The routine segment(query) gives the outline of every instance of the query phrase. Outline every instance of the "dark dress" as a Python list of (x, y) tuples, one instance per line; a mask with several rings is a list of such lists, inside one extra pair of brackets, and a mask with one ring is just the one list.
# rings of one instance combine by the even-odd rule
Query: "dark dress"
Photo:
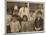
[(38, 31), (42, 31), (44, 26), (43, 25), (43, 19), (41, 17), (39, 21), (37, 17), (34, 24), (34, 29), (35, 27), (38, 28), (42, 28)]

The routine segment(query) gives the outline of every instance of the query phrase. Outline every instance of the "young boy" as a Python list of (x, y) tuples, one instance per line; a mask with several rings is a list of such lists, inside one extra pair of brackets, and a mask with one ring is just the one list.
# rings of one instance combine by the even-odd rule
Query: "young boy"
[(13, 16), (13, 19), (10, 24), (11, 32), (19, 32), (20, 28), (21, 28), (20, 25), (19, 21), (17, 20), (16, 16)]

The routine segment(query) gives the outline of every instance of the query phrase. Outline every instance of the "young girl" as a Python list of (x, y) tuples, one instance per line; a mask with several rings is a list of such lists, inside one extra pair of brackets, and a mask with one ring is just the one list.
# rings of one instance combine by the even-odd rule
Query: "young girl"
[(35, 30), (38, 31), (42, 31), (43, 29), (43, 18), (40, 16), (42, 16), (42, 12), (40, 11), (38, 11), (37, 16), (35, 22), (34, 26), (35, 24)]
[(33, 30), (32, 25), (33, 27), (32, 22), (31, 24), (29, 20), (28, 22), (28, 19), (26, 15), (23, 16), (23, 21), (21, 23), (21, 32), (29, 32)]
[(19, 32), (19, 31), (21, 27), (20, 28), (20, 23), (19, 22), (15, 16), (13, 16), (13, 19), (10, 24), (11, 32)]

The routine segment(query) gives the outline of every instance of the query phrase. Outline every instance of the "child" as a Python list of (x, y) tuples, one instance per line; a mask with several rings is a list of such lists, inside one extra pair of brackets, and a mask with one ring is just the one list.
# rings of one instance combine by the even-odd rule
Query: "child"
[(40, 11), (38, 11), (37, 16), (35, 22), (34, 26), (35, 24), (35, 30), (38, 31), (42, 31), (43, 29), (43, 20), (41, 16), (42, 16), (42, 12)]
[(16, 17), (17, 16), (13, 16), (13, 19), (10, 24), (11, 32), (19, 32), (20, 28), (20, 24)]
[(10, 32), (10, 23), (9, 25), (10, 21), (11, 23), (12, 15), (8, 14), (6, 19), (7, 19), (6, 23), (8, 24), (6, 24), (7, 28), (7, 33)]
[(32, 25), (33, 27), (32, 22), (31, 24), (29, 20), (28, 22), (28, 19), (26, 15), (23, 16), (23, 21), (21, 23), (21, 32), (29, 32), (33, 30)]

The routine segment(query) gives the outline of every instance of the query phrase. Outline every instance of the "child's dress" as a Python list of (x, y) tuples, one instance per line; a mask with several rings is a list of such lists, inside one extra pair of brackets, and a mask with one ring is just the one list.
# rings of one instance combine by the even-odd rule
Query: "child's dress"
[(33, 31), (33, 25), (30, 21), (26, 22), (23, 21), (21, 24), (21, 32), (29, 32)]
[(15, 21), (14, 23), (13, 20), (10, 24), (11, 32), (19, 32), (20, 28), (20, 26), (19, 21)]

